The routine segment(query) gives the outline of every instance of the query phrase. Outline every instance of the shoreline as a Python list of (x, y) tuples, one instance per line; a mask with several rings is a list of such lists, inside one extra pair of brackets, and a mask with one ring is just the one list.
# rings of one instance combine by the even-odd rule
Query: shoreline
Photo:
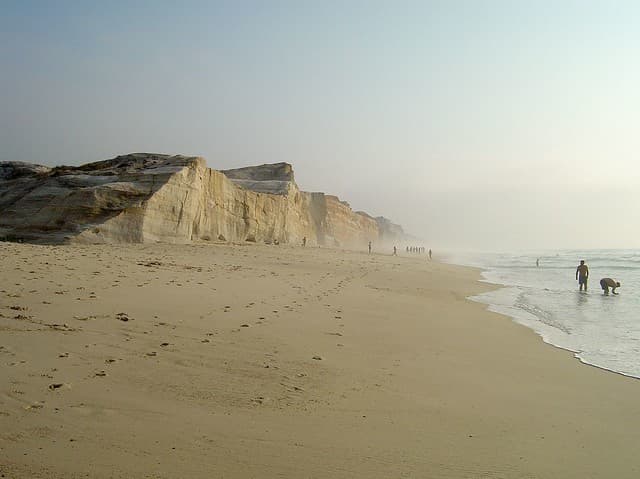
[[(512, 321), (534, 332), (544, 343), (572, 354), (573, 358), (582, 364), (628, 378), (640, 379), (640, 373), (634, 373), (617, 370), (602, 364), (598, 364), (595, 360), (590, 360), (582, 356), (583, 350), (562, 344), (562, 342), (549, 337), (550, 332), (555, 331), (558, 327), (546, 323), (537, 315), (520, 307), (501, 302), (488, 296), (489, 293), (512, 289), (521, 291), (521, 285), (501, 283), (487, 276), (490, 272), (495, 274), (496, 267), (488, 266), (473, 266), (458, 262), (449, 262), (450, 265), (475, 268), (479, 271), (479, 282), (494, 286), (494, 289), (477, 295), (468, 296), (469, 300), (486, 306), (488, 311), (508, 317)], [(533, 304), (529, 302), (529, 307)]]
[(0, 301), (0, 374), (9, 379), (0, 392), (0, 418), (6, 426), (0, 435), (0, 471), (9, 477), (254, 477), (524, 477), (636, 477), (640, 466), (634, 446), (640, 441), (640, 387), (636, 379), (576, 361), (563, 349), (548, 346), (534, 331), (467, 298), (498, 286), (481, 282), (479, 269), (402, 256), (396, 257), (328, 249), (253, 245), (91, 245), (39, 246), (1, 242)]
[[(473, 296), (469, 296), (469, 300), (486, 306), (488, 311), (508, 318), (516, 324), (520, 325), (535, 333), (543, 343), (557, 349), (570, 353), (574, 359), (584, 366), (590, 367), (627, 378), (638, 380), (640, 380), (640, 376), (636, 376), (588, 362), (579, 356), (580, 351), (574, 350), (568, 347), (556, 344), (547, 339), (543, 334), (532, 327), (522, 323), (514, 316), (506, 312), (497, 311), (491, 307), (500, 306), (489, 303), (485, 303), (478, 299), (473, 299)], [(507, 285), (501, 285), (487, 281), (487, 284), (492, 284), (498, 286), (498, 289), (512, 287)]]

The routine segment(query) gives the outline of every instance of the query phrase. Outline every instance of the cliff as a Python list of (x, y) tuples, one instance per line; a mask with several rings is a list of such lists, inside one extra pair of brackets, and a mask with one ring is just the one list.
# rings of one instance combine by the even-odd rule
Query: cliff
[(284, 163), (278, 163), (276, 164), (265, 164), (258, 166), (240, 168), (236, 169), (222, 170), (222, 173), (235, 184), (241, 187), (257, 192), (283, 195), (289, 193), (289, 189), (294, 181), (293, 170), (290, 164)]
[(285, 163), (221, 171), (208, 168), (204, 158), (138, 153), (76, 167), (61, 166), (53, 168), (16, 162), (0, 162), (0, 237), (22, 239), (26, 241), (103, 243), (136, 242), (157, 242), (183, 243), (201, 240), (246, 241), (297, 243), (305, 236), (309, 244), (363, 248), (370, 241), (401, 239), (397, 231), (388, 232), (384, 223), (361, 212), (354, 212), (347, 203), (329, 195), (301, 192), (295, 182), (292, 167)]
[(310, 206), (310, 211), (314, 224), (318, 225), (317, 230), (321, 232), (320, 244), (341, 247), (365, 247), (369, 241), (377, 242), (380, 236), (375, 220), (365, 214), (353, 211), (348, 203), (340, 200), (335, 196), (322, 193), (312, 193), (308, 195)]

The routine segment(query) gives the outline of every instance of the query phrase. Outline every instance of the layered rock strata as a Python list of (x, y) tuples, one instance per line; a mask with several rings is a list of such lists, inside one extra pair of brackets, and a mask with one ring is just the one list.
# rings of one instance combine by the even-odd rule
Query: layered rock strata
[(48, 167), (15, 162), (0, 163), (0, 237), (29, 241), (103, 243), (154, 242), (186, 243), (199, 240), (246, 241), (297, 243), (306, 237), (309, 244), (362, 248), (369, 241), (402, 239), (402, 230), (388, 229), (387, 222), (360, 212), (354, 212), (347, 203), (329, 195), (301, 192), (295, 182), (291, 165), (284, 163), (222, 171), (207, 168), (204, 158), (138, 153), (76, 167)]

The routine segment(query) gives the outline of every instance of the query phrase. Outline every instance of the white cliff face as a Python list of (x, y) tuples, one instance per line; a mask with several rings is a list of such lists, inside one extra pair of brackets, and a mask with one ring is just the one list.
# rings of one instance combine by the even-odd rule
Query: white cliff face
[(379, 233), (376, 221), (364, 213), (353, 211), (347, 202), (341, 201), (338, 197), (321, 193), (308, 193), (309, 211), (318, 232), (319, 240), (321, 245), (358, 249), (365, 249), (369, 241), (376, 242), (379, 237)]
[(363, 245), (379, 236), (376, 220), (365, 215), (357, 214), (335, 197), (300, 192), (294, 180), (291, 166), (287, 164), (266, 165), (222, 172), (207, 168), (205, 160), (197, 157), (144, 154), (133, 154), (77, 167), (59, 167), (51, 169), (35, 165), (12, 163), (0, 163), (0, 237), (22, 238), (28, 241), (101, 243), (152, 242), (184, 243), (209, 240), (299, 243), (306, 236), (308, 245), (321, 244), (348, 246)]
[(35, 165), (30, 170), (14, 168), (12, 164), (3, 164), (1, 168), (5, 173), (0, 179), (0, 235), (13, 236), (30, 240), (43, 240), (55, 242), (67, 241), (90, 229), (97, 229), (116, 218), (120, 218), (116, 229), (105, 228), (109, 241), (140, 242), (142, 237), (140, 227), (143, 217), (143, 205), (166, 181), (190, 160), (186, 157), (174, 157), (155, 155), (131, 155), (102, 162), (94, 163), (77, 168), (61, 167), (49, 169)]
[(226, 170), (221, 172), (236, 185), (255, 192), (285, 195), (289, 193), (289, 186), (294, 180), (293, 170), (290, 164), (284, 163), (278, 163), (274, 164), (265, 164), (257, 166)]
[[(294, 183), (287, 184), (286, 194), (268, 194), (256, 192), (239, 187), (231, 181), (221, 172), (207, 168), (203, 158), (192, 158), (187, 164), (171, 174), (155, 192), (139, 205), (126, 209), (116, 216), (107, 220), (102, 227), (85, 229), (76, 239), (85, 242), (122, 241), (121, 231), (136, 230), (136, 241), (151, 242), (185, 243), (200, 240), (210, 240), (272, 242), (299, 242), (304, 236), (312, 237), (313, 233), (297, 187)], [(148, 171), (142, 174), (154, 175)]]

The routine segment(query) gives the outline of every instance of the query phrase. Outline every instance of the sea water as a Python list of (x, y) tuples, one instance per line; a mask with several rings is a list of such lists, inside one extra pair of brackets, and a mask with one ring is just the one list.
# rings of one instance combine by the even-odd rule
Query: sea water
[[(487, 304), (490, 310), (512, 317), (515, 321), (536, 331), (546, 342), (573, 352), (582, 362), (629, 376), (640, 378), (640, 250), (564, 250), (510, 254), (458, 254), (451, 257), (449, 262), (478, 267), (483, 270), (484, 281), (505, 286), (500, 289), (469, 298)], [(580, 260), (585, 260), (590, 272), (587, 293), (580, 292), (574, 276)], [(604, 295), (598, 282), (606, 276), (622, 283), (617, 295)]]

